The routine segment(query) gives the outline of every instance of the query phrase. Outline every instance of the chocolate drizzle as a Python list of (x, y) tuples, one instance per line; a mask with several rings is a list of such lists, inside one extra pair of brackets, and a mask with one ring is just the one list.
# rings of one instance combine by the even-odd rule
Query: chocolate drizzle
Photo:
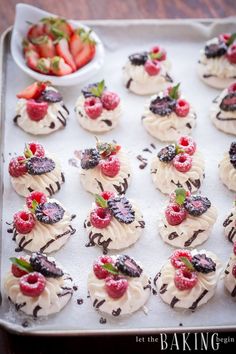
[[(96, 244), (102, 247), (103, 249), (103, 254), (107, 254), (108, 250), (108, 249), (110, 242), (112, 242), (111, 238), (106, 239), (108, 240), (101, 241), (103, 237), (104, 236), (100, 233), (94, 233), (93, 235), (92, 230), (89, 234), (89, 242), (84, 246), (89, 247), (91, 247), (96, 245)], [(97, 243), (95, 243), (95, 241), (97, 238)]]
[(173, 80), (169, 74), (167, 73), (163, 76), (167, 82), (171, 82), (172, 84)]
[(190, 123), (186, 123), (186, 127), (190, 129), (192, 129), (192, 127)]
[(26, 305), (26, 302), (22, 303), (19, 304), (17, 303), (16, 302), (15, 307), (16, 311), (18, 311)]
[(143, 287), (143, 290), (149, 289), (151, 292), (152, 287), (151, 286), (151, 281), (149, 278), (148, 283), (148, 284)]
[(57, 118), (64, 127), (66, 126), (66, 119), (62, 113), (60, 112), (62, 111), (57, 112), (60, 114), (57, 116)]
[(101, 317), (99, 321), (100, 324), (105, 324), (107, 321), (105, 318)]
[(100, 190), (101, 190), (102, 193), (104, 190), (103, 186), (101, 182), (95, 178), (96, 181)]
[(177, 232), (173, 232), (169, 234), (168, 237), (169, 240), (172, 240), (180, 236), (178, 234)]
[(139, 166), (140, 169), (144, 169), (147, 165), (148, 164), (147, 159), (148, 158), (145, 158), (140, 155), (139, 155), (136, 157), (141, 163)]
[(216, 116), (216, 120), (217, 119), (221, 121), (232, 121), (236, 120), (236, 118), (234, 117), (228, 117), (226, 118), (219, 115), (221, 115), (221, 111), (219, 111)]
[(228, 235), (228, 240), (231, 242), (233, 242), (233, 239), (236, 234), (236, 228), (234, 227), (232, 227)]
[(179, 300), (178, 298), (174, 296), (171, 301), (170, 305), (173, 309), (175, 305)]
[(143, 220), (142, 220), (138, 221), (138, 223), (140, 225), (136, 225), (136, 228), (145, 228), (145, 221)]
[(189, 309), (193, 311), (197, 308), (198, 304), (208, 292), (208, 290), (204, 289), (204, 290), (200, 295), (193, 303), (189, 308)]
[(209, 74), (205, 74), (204, 73), (203, 78), (207, 78), (205, 79), (212, 77), (216, 77), (216, 75)]
[(24, 236), (23, 236), (20, 241), (18, 246), (15, 250), (15, 252), (19, 252), (23, 251), (26, 246), (31, 242), (32, 242), (32, 239), (25, 241), (26, 237)]
[(200, 188), (201, 184), (200, 179), (196, 179), (194, 180), (190, 178), (190, 179), (186, 181), (186, 185), (189, 191), (191, 192), (192, 190), (192, 186), (193, 186), (198, 189)]
[(76, 228), (75, 230), (70, 224), (69, 226), (69, 230), (66, 231), (62, 234), (58, 235), (53, 239), (52, 239), (46, 243), (42, 248), (41, 246), (40, 252), (44, 252), (45, 250), (46, 249), (54, 242), (59, 239), (69, 234), (72, 235), (76, 232)]
[(131, 78), (127, 81), (126, 86), (126, 88), (129, 89), (132, 81), (134, 80)]
[(103, 119), (102, 121), (110, 127), (112, 126), (112, 121), (108, 119)]
[(113, 310), (112, 313), (113, 316), (118, 317), (121, 313), (121, 308), (117, 308), (117, 310)]
[(167, 288), (168, 284), (163, 284), (160, 289), (159, 292), (160, 294), (164, 294), (167, 290)]
[(182, 185), (179, 181), (176, 183), (172, 180), (171, 179), (171, 183), (173, 183), (176, 187), (181, 188), (182, 186)]
[(225, 220), (223, 223), (224, 228), (225, 227), (229, 225), (233, 220), (230, 218), (234, 215), (233, 214), (232, 212)]
[(36, 318), (37, 318), (38, 312), (41, 308), (38, 304), (34, 309), (33, 312), (33, 317)]
[(206, 230), (197, 230), (199, 231), (195, 231), (192, 236), (192, 237), (187, 240), (184, 244), (184, 247), (189, 247), (192, 243), (197, 237), (200, 233), (204, 232)]
[(161, 275), (161, 272), (158, 272), (154, 278), (153, 283), (156, 287), (156, 285), (157, 281)]
[[(126, 191), (128, 187), (128, 183), (127, 178), (124, 178), (124, 181), (118, 185), (114, 185), (113, 183), (113, 186), (116, 190), (118, 194), (125, 194)], [(128, 177), (130, 176), (129, 174)]]
[(97, 300), (99, 299), (95, 299), (93, 303), (93, 308), (94, 306), (97, 310), (98, 309), (104, 304), (106, 300), (104, 299), (100, 301)]
[(65, 105), (64, 103), (62, 106), (66, 112), (68, 114), (69, 114), (69, 110), (68, 109)]
[(13, 120), (16, 125), (19, 117), (20, 118), (22, 116), (18, 114), (18, 115), (15, 116)]
[(50, 129), (54, 129), (55, 127), (55, 123), (53, 122), (51, 122), (49, 126)]
[(231, 291), (231, 296), (234, 297), (236, 296), (236, 284), (235, 286), (232, 292)]

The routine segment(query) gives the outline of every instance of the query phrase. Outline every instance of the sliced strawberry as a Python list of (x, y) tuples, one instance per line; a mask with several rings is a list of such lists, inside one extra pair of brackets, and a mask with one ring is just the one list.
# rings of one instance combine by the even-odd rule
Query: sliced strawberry
[(40, 58), (37, 63), (37, 71), (39, 71), (41, 73), (45, 74), (49, 74), (50, 72), (50, 58)]
[(39, 24), (32, 25), (29, 29), (27, 35), (28, 40), (32, 41), (34, 39), (38, 37), (43, 35), (44, 33), (44, 27), (42, 23), (37, 23)]
[(48, 35), (44, 35), (32, 40), (34, 45), (35, 44), (37, 49), (40, 56), (41, 57), (47, 58), (51, 58), (55, 56), (56, 54), (55, 47), (53, 43), (53, 41)]
[(77, 29), (73, 34), (70, 39), (70, 40), (69, 44), (71, 53), (74, 58), (76, 57), (79, 52), (83, 49), (84, 45), (83, 37), (83, 33), (85, 33), (86, 32), (82, 29)]
[(77, 69), (78, 69), (82, 67), (92, 60), (95, 54), (95, 44), (89, 43), (90, 44), (85, 44), (83, 48), (77, 55), (75, 59), (75, 61)]
[(49, 18), (45, 18), (42, 20), (44, 27), (44, 32), (49, 35), (54, 39), (56, 39), (59, 37), (64, 37), (69, 38), (73, 33), (73, 29), (71, 25), (65, 20), (61, 18), (53, 17), (47, 17)]
[(37, 62), (39, 58), (39, 54), (34, 50), (30, 50), (25, 53), (25, 57), (27, 65), (27, 66), (36, 71), (37, 71)]
[(70, 24), (70, 23), (63, 19), (59, 18), (56, 24), (56, 28), (63, 32), (68, 38), (72, 35), (74, 30), (73, 28)]
[(17, 94), (18, 99), (19, 98), (32, 99), (37, 99), (46, 88), (47, 84), (43, 82), (34, 82), (33, 84), (25, 88), (24, 90)]
[(64, 59), (58, 56), (55, 56), (55, 57), (51, 59), (51, 69), (52, 73), (58, 76), (62, 76), (67, 75), (71, 73), (72, 73), (72, 69), (69, 65), (65, 63)]
[(64, 59), (65, 62), (71, 67), (73, 71), (76, 71), (76, 65), (72, 56), (69, 49), (68, 41), (64, 38), (62, 38), (58, 43), (56, 46), (56, 49), (57, 55)]
[(28, 51), (32, 50), (37, 52), (37, 49), (35, 45), (30, 42), (26, 39), (24, 38), (22, 42), (23, 50), (24, 54), (25, 53)]

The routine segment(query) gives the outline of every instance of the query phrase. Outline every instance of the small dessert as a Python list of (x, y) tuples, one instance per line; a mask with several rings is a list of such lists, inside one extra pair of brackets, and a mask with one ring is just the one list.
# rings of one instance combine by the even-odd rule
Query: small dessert
[(226, 219), (224, 220), (223, 224), (224, 230), (224, 234), (227, 239), (231, 242), (236, 242), (236, 202), (235, 200), (234, 205)]
[(236, 33), (224, 33), (206, 42), (204, 50), (201, 50), (197, 68), (198, 73), (201, 79), (208, 85), (218, 89), (223, 89), (231, 84), (236, 78)]
[(137, 205), (129, 200), (124, 196), (116, 195), (111, 192), (104, 191), (99, 195), (97, 194), (91, 210), (84, 223), (85, 228), (89, 238), (89, 242), (86, 246), (93, 246), (97, 245), (103, 248), (103, 253), (106, 254), (108, 249), (119, 250), (128, 247), (137, 241), (141, 235), (145, 224), (143, 217)]
[(175, 85), (177, 86), (169, 87), (164, 91), (162, 91), (157, 95), (152, 96), (145, 107), (145, 109), (142, 118), (143, 125), (150, 135), (162, 141), (175, 141), (182, 135), (190, 135), (196, 123), (196, 115), (195, 111), (188, 101), (180, 94), (179, 88), (180, 84)]
[(38, 252), (31, 255), (18, 258), (13, 257), (11, 258), (12, 266), (5, 279), (4, 286), (6, 294), (9, 300), (15, 307), (16, 311), (21, 311), (36, 318), (43, 316), (47, 316), (59, 312), (68, 302), (72, 296), (73, 292), (73, 280), (69, 274), (65, 272), (63, 268), (51, 257), (47, 257), (45, 254)]
[(116, 317), (122, 315), (131, 314), (144, 306), (150, 295), (151, 287), (151, 282), (148, 276), (144, 272), (142, 266), (133, 259), (127, 255), (118, 255), (114, 256), (102, 256), (94, 263), (93, 268), (88, 277), (88, 290), (94, 308), (100, 311)]
[(45, 17), (29, 27), (27, 34), (22, 43), (23, 47), (23, 52), (25, 59), (26, 65), (31, 69), (42, 74), (49, 75), (63, 76), (73, 73), (89, 63), (94, 57), (96, 53), (96, 43), (91, 32), (91, 30), (87, 31), (83, 28), (74, 28), (68, 21), (63, 18), (55, 17)]
[(171, 66), (166, 54), (165, 50), (159, 46), (155, 46), (148, 52), (146, 51), (133, 54), (128, 57), (128, 61), (123, 68), (123, 82), (127, 89), (135, 94), (142, 95), (155, 94), (159, 92), (164, 90), (169, 84), (173, 82), (172, 78), (169, 74), (170, 66)]
[(233, 252), (233, 253), (230, 258), (224, 273), (225, 273), (224, 281), (225, 287), (233, 298), (235, 299), (236, 297), (236, 243), (234, 243)]
[(201, 195), (194, 194), (194, 195), (182, 188), (177, 188), (170, 196), (169, 202), (164, 211), (159, 225), (159, 231), (160, 235), (165, 242), (177, 248), (189, 247), (193, 248), (196, 246), (201, 244), (207, 240), (214, 224), (217, 218), (217, 211), (208, 198)]
[(229, 190), (236, 191), (236, 142), (232, 142), (228, 153), (225, 153), (222, 160), (219, 164), (219, 174), (220, 178), (223, 183)]
[(185, 136), (179, 138), (178, 143), (168, 145), (161, 149), (153, 160), (151, 166), (151, 174), (155, 187), (165, 194), (169, 194), (176, 188), (183, 188), (192, 193), (196, 192), (201, 186), (204, 176), (204, 162), (202, 154), (197, 149), (196, 144), (191, 137)]
[(11, 182), (14, 189), (21, 196), (27, 197), (29, 193), (36, 191), (44, 193), (48, 196), (51, 196), (61, 188), (61, 184), (65, 182), (64, 174), (62, 173), (60, 164), (55, 156), (46, 152), (41, 144), (40, 144), (34, 142), (26, 144), (23, 154), (11, 159), (9, 165), (9, 173), (11, 177)]
[(105, 191), (108, 191), (124, 195), (128, 187), (131, 175), (131, 171), (127, 153), (122, 150), (120, 145), (113, 143), (104, 143), (97, 140), (96, 148), (89, 148), (79, 152), (79, 156), (81, 164), (80, 178), (83, 188), (93, 194), (98, 194)]
[(210, 118), (214, 125), (220, 130), (227, 133), (231, 134), (236, 135), (236, 81), (227, 88), (223, 90), (221, 94), (214, 99), (211, 107), (210, 114)]
[(16, 108), (16, 115), (14, 119), (15, 124), (17, 125), (26, 132), (35, 135), (46, 135), (66, 126), (69, 112), (63, 101), (61, 94), (48, 82), (35, 82), (17, 95), (19, 99)]
[(208, 302), (214, 295), (222, 268), (221, 264), (218, 258), (214, 253), (203, 250), (199, 251), (199, 252), (195, 249), (191, 251), (184, 249), (177, 249), (173, 253), (161, 270), (156, 276), (154, 280), (154, 283), (163, 301), (168, 304), (172, 308), (188, 309), (194, 311), (199, 307)]
[(105, 84), (104, 80), (97, 83), (90, 84), (82, 89), (82, 95), (80, 95), (76, 102), (75, 111), (79, 122), (82, 127), (87, 130), (91, 132), (97, 133), (101, 133), (109, 131), (116, 127), (119, 121), (121, 114), (121, 105), (119, 96), (115, 93), (107, 90)]
[(49, 199), (44, 193), (35, 191), (35, 192), (30, 193), (26, 200), (26, 205), (24, 209), (15, 213), (13, 219), (13, 228), (8, 230), (13, 234), (13, 239), (18, 245), (17, 251), (24, 251), (36, 252), (38, 251), (48, 253), (55, 251), (63, 246), (72, 234), (74, 234), (76, 230), (72, 227), (71, 222), (75, 215), (71, 215), (63, 206), (62, 204), (55, 199)]

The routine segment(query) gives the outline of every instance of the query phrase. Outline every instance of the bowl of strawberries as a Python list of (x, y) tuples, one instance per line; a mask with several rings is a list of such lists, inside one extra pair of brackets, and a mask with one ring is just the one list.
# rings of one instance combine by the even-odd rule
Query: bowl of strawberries
[(49, 81), (53, 84), (59, 86), (66, 86), (73, 85), (85, 82), (100, 70), (104, 62), (104, 48), (100, 39), (93, 30), (77, 21), (67, 20), (29, 5), (21, 4), (16, 4), (16, 13), (11, 42), (11, 51), (13, 58), (16, 63), (26, 74), (39, 81)]

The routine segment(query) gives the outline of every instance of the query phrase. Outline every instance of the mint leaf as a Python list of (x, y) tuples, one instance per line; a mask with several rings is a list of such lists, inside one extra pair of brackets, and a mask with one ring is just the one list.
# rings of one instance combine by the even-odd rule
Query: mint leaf
[(162, 58), (163, 54), (160, 50), (159, 52), (155, 53), (151, 52), (150, 54), (149, 52), (149, 56), (151, 60), (158, 60)]
[(102, 267), (102, 268), (106, 270), (110, 273), (114, 275), (118, 275), (119, 273), (117, 269), (118, 268), (116, 268), (110, 263), (105, 263), (107, 264), (103, 264)]
[(233, 45), (233, 43), (236, 39), (236, 33), (233, 33), (230, 37), (226, 43), (227, 46), (230, 46), (232, 43)]
[(195, 268), (194, 267), (187, 257), (180, 257), (180, 260), (185, 264), (188, 269), (188, 270), (193, 271), (195, 271)]
[(174, 99), (178, 99), (179, 95), (179, 91), (180, 83), (178, 83), (178, 84), (172, 87), (169, 91), (169, 96)]
[(28, 144), (26, 144), (25, 147), (24, 154), (26, 158), (30, 158), (33, 157), (33, 154), (31, 150), (30, 149)]
[(175, 199), (177, 203), (177, 204), (182, 205), (184, 202), (186, 198), (186, 194), (187, 194), (184, 188), (179, 188), (175, 190), (176, 197)]
[(107, 208), (108, 204), (107, 206), (107, 200), (100, 196), (101, 195), (95, 194), (95, 200), (98, 205), (103, 208)]
[(26, 261), (25, 260), (14, 257), (11, 257), (10, 260), (12, 263), (13, 264), (15, 265), (20, 269), (29, 273), (32, 272), (33, 272), (33, 268), (32, 268), (31, 264)]
[(91, 93), (96, 97), (101, 97), (104, 91), (105, 87), (105, 82), (103, 79), (102, 81), (98, 83), (97, 87), (92, 87), (91, 89)]
[(176, 144), (175, 146), (176, 150), (176, 154), (183, 153), (185, 153), (185, 150), (180, 147), (180, 146)]

